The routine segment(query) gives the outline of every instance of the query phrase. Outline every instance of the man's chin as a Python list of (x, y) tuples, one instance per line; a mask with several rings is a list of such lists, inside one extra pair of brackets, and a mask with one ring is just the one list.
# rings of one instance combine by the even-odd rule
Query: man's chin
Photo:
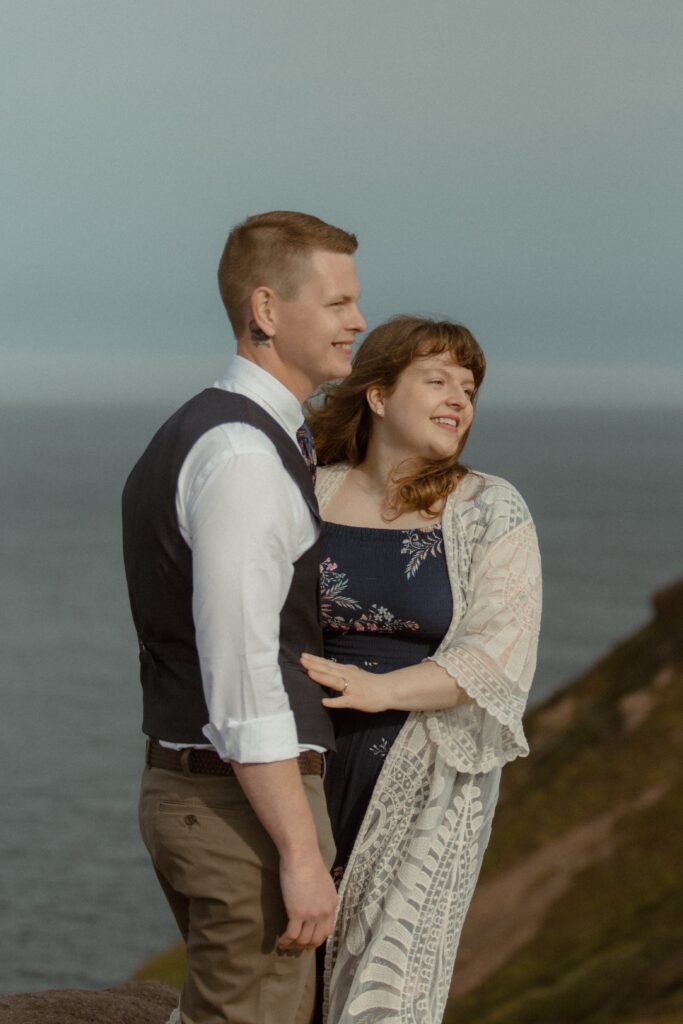
[(336, 367), (336, 371), (334, 373), (334, 379), (340, 378), (348, 376), (351, 371), (352, 367), (351, 357), (339, 354), (334, 361), (334, 367)]

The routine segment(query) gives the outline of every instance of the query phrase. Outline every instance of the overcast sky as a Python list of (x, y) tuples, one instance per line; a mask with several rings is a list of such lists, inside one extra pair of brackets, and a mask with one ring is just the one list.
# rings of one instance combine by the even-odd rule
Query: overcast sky
[(179, 399), (219, 371), (233, 344), (215, 284), (215, 268), (229, 228), (247, 214), (275, 208), (304, 209), (358, 234), (364, 312), (370, 325), (396, 312), (422, 312), (458, 318), (473, 330), (489, 356), (494, 394), (512, 398), (678, 401), (683, 380), (681, 256), (683, 233), (683, 4), (678, 0), (274, 0), (3, 0), (0, 15), (3, 199), (0, 210), (3, 363), (0, 396), (142, 398), (177, 391)]

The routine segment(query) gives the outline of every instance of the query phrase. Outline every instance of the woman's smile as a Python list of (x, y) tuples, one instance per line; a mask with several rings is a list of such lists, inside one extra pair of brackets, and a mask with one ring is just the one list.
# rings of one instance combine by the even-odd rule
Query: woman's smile
[(438, 417), (433, 417), (431, 421), (450, 431), (457, 432), (459, 424), (459, 418), (452, 416), (442, 416)]

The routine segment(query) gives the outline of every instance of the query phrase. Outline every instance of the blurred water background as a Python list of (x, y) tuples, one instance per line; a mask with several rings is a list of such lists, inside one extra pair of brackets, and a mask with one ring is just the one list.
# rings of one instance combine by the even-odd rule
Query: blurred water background
[[(3, 824), (0, 830), (0, 992), (75, 986), (104, 987), (128, 977), (140, 960), (176, 939), (176, 932), (137, 834), (136, 799), (143, 744), (134, 636), (129, 616), (120, 554), (119, 495), (127, 471), (169, 409), (5, 406), (0, 412), (2, 603), (2, 708), (0, 719)], [(545, 611), (534, 701), (544, 698), (583, 669), (648, 616), (648, 595), (683, 572), (683, 485), (671, 459), (683, 436), (683, 414), (671, 409), (489, 409), (483, 405), (466, 455), (471, 465), (510, 478), (527, 498), (538, 527), (544, 561)]]

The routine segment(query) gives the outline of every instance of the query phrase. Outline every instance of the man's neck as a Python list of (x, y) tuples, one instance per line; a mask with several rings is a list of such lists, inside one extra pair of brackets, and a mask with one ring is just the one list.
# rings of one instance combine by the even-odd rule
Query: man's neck
[(283, 363), (272, 344), (268, 347), (249, 341), (238, 341), (237, 350), (238, 356), (254, 365), (275, 379), (293, 395), (301, 406), (309, 398), (314, 389), (312, 382), (298, 370)]

